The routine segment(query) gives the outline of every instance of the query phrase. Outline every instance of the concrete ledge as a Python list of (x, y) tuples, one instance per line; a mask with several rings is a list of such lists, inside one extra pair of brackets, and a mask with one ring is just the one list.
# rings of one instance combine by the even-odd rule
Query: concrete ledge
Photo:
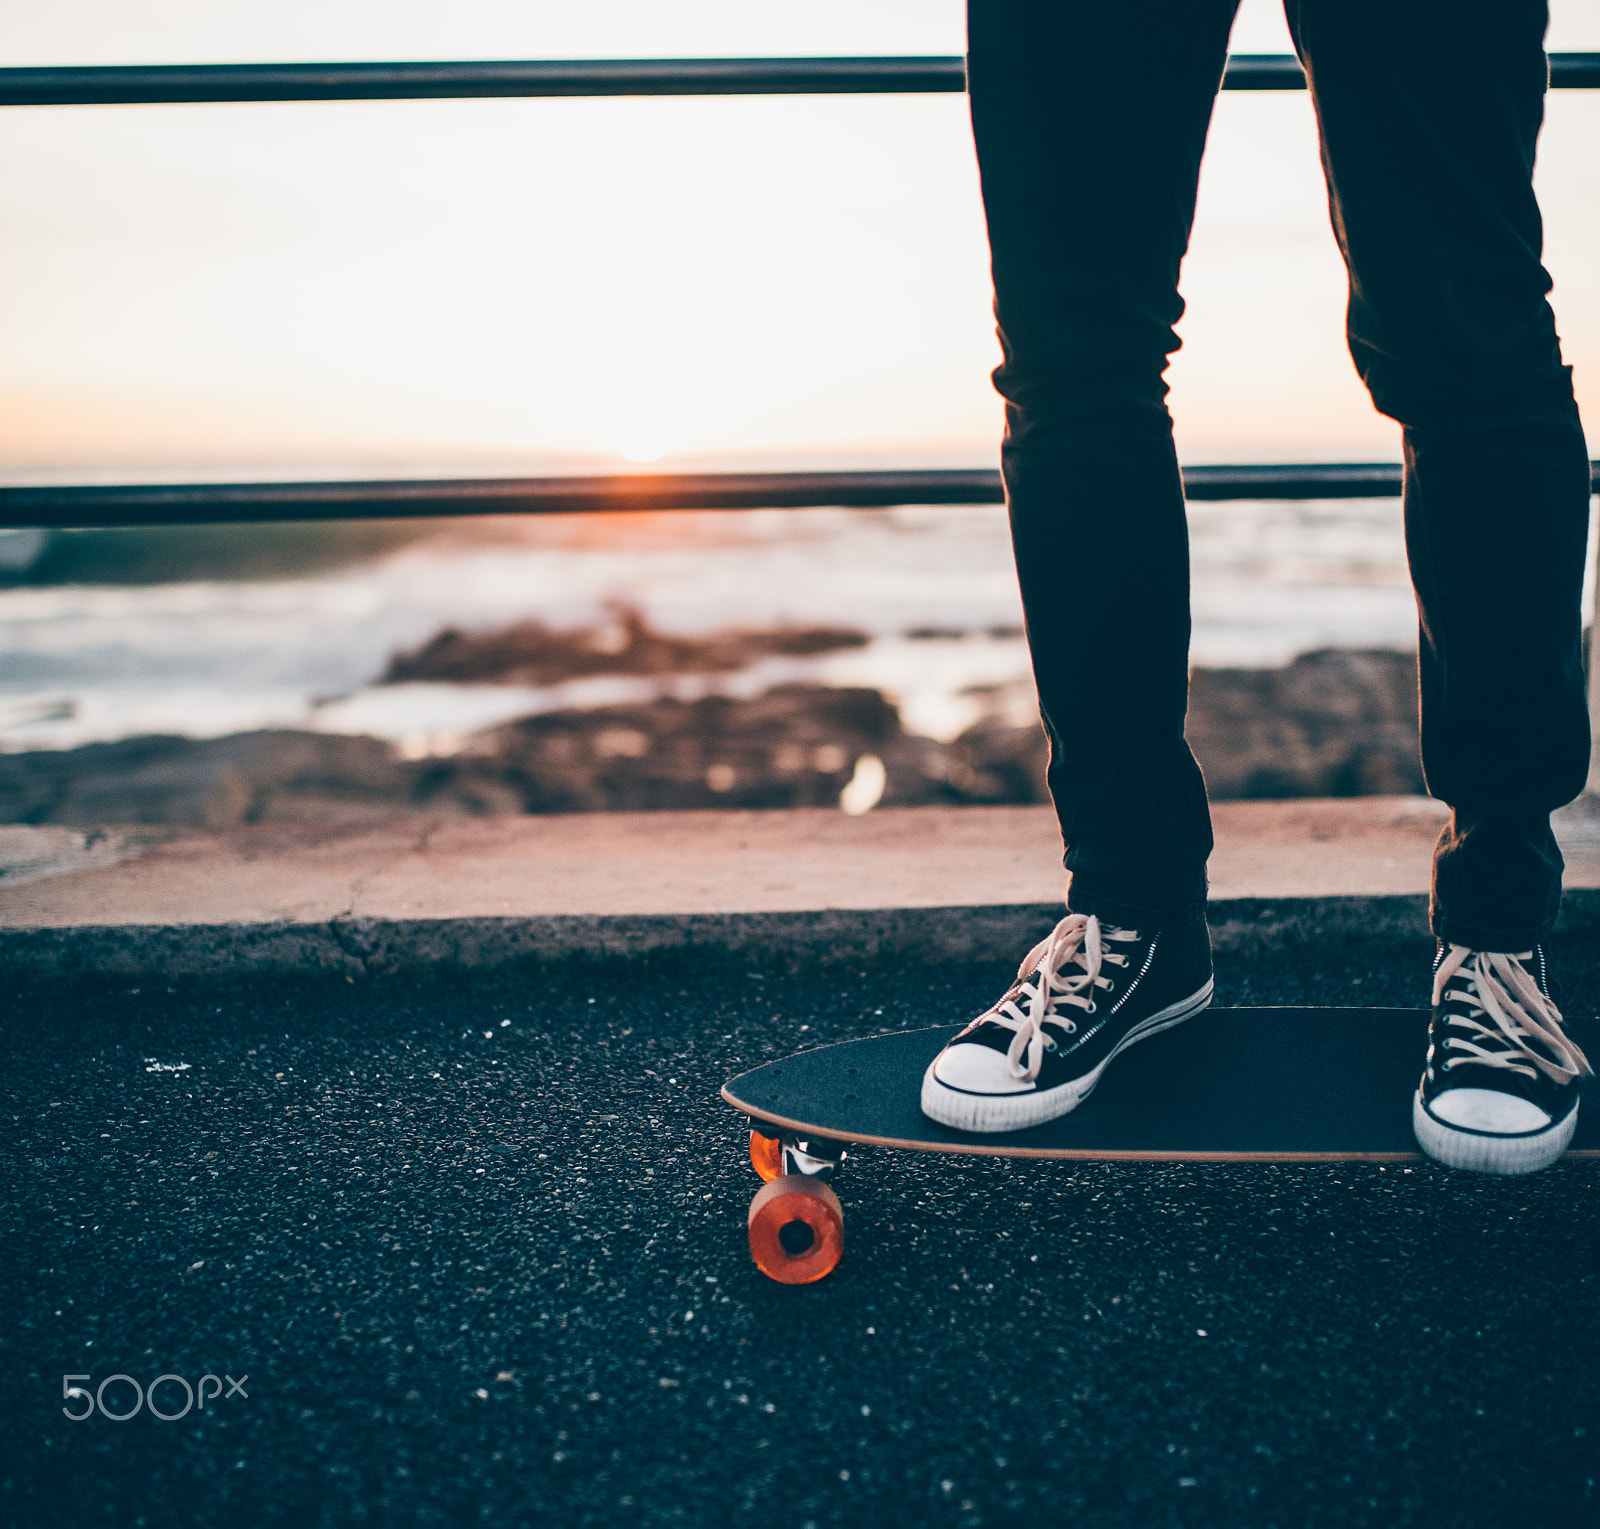
[[(0, 931), (0, 965), (9, 975), (56, 979), (108, 978), (144, 981), (290, 974), (364, 977), (538, 966), (567, 961), (629, 961), (670, 952), (699, 954), (750, 969), (791, 970), (847, 965), (1013, 961), (1050, 929), (1061, 913), (1060, 903), (901, 909), (831, 910), (783, 913), (580, 916), (403, 920), (353, 919), (314, 924), (126, 925)], [(1295, 947), (1428, 941), (1427, 899), (1416, 896), (1220, 900), (1209, 905), (1213, 944), (1218, 952), (1243, 953)], [(1600, 931), (1600, 890), (1569, 891), (1563, 907), (1562, 930)]]
[[(919, 808), (848, 818), (835, 812), (695, 813), (390, 823), (335, 830), (313, 827), (175, 835), (163, 842), (125, 845), (122, 859), (88, 866), (68, 855), (58, 874), (0, 886), (0, 969), (17, 978), (146, 980), (300, 973), (352, 977), (635, 959), (679, 951), (753, 968), (1015, 959), (1060, 917), (1062, 881), (1053, 816), (1044, 808)], [(1209, 917), (1219, 951), (1427, 939), (1426, 875), (1442, 809), (1414, 798), (1222, 804)], [(1570, 868), (1564, 927), (1600, 930), (1600, 837), (1587, 817), (1564, 830)]]
[(535, 965), (575, 959), (612, 962), (671, 952), (696, 952), (756, 969), (844, 965), (913, 957), (938, 961), (985, 960), (1019, 953), (1045, 934), (1060, 915), (1059, 903), (1009, 906), (726, 914), (605, 915), (407, 920), (354, 919), (315, 924), (116, 926), (0, 932), (0, 961), (9, 972), (54, 977), (110, 976), (149, 980), (233, 973), (320, 973), (350, 977)]

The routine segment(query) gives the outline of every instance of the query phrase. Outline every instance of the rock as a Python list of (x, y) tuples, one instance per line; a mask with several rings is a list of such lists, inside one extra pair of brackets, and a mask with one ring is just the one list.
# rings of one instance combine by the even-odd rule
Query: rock
[(1391, 651), (1328, 649), (1302, 655), (1285, 668), (1196, 670), (1192, 677), (1187, 733), (1213, 799), (1316, 797), (1422, 793), (1423, 788), (1418, 741), (1416, 662), (1414, 656)]
[(81, 832), (62, 827), (0, 826), (0, 887), (9, 887), (50, 876), (108, 865), (135, 852), (121, 835), (100, 830)]
[(609, 625), (558, 631), (534, 620), (474, 635), (447, 628), (415, 652), (395, 654), (379, 683), (422, 681), (547, 686), (583, 676), (734, 672), (761, 658), (777, 656), (801, 657), (865, 645), (869, 639), (864, 633), (850, 629), (819, 627), (727, 630), (702, 636), (671, 636), (651, 629), (638, 609), (618, 607)]
[[(0, 822), (68, 825), (163, 824), (221, 828), (244, 822), (358, 823), (416, 809), (453, 814), (489, 814), (833, 806), (863, 755), (880, 759), (886, 771), (883, 805), (1049, 802), (1042, 729), (984, 720), (947, 745), (905, 733), (895, 708), (875, 690), (794, 684), (746, 700), (718, 696), (539, 714), (484, 732), (456, 756), (408, 762), (376, 738), (278, 730), (207, 740), (149, 737), (64, 751), (0, 756)], [(1193, 676), (1189, 735), (1214, 799), (1417, 793), (1422, 786), (1417, 754), (1414, 658), (1399, 653), (1325, 651), (1304, 656), (1283, 670), (1201, 670)]]
[(539, 714), (483, 733), (460, 756), (402, 761), (392, 745), (376, 738), (283, 730), (261, 731), (212, 740), (148, 737), (63, 751), (0, 756), (0, 821), (42, 824), (166, 824), (216, 829), (247, 822), (347, 823), (378, 819), (406, 810), (482, 814), (834, 805), (863, 754), (882, 759), (888, 778), (882, 801), (893, 806), (964, 799), (949, 786), (946, 752), (937, 742), (905, 735), (895, 709), (875, 690), (793, 685), (745, 701), (713, 696), (692, 703), (665, 698), (645, 704)]
[(486, 732), (467, 754), (433, 762), (420, 797), (426, 803), (437, 789), (460, 797), (487, 784), (513, 788), (527, 812), (628, 811), (718, 807), (761, 808), (834, 805), (862, 755), (877, 755), (889, 771), (883, 802), (898, 805), (944, 798), (942, 759), (930, 767), (939, 745), (904, 734), (895, 708), (873, 689), (790, 685), (746, 701), (712, 696), (691, 703), (665, 697), (647, 704), (539, 714)]
[(961, 734), (950, 746), (946, 778), (956, 801), (998, 804), (1050, 803), (1047, 781), (1048, 748), (1041, 725), (1009, 726), (994, 718), (982, 720)]
[[(1327, 649), (1300, 656), (1284, 669), (1199, 669), (1192, 673), (1186, 733), (1213, 800), (1420, 794), (1424, 791), (1419, 754), (1415, 656), (1392, 651)], [(1049, 752), (1041, 728), (1009, 728), (987, 721), (966, 732), (952, 744), (950, 783), (960, 800), (1014, 803), (1050, 801), (1045, 780)]]
[(0, 756), (0, 819), (15, 822), (78, 824), (169, 824), (216, 829), (252, 821), (343, 822), (388, 816), (411, 798), (415, 770), (397, 758), (391, 746), (378, 739), (272, 729), (204, 741), (156, 735), (71, 750)]

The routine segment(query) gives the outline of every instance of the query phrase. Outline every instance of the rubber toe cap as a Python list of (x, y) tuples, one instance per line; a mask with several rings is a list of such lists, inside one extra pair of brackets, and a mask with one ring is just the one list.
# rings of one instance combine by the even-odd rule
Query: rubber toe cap
[(949, 1047), (937, 1058), (932, 1069), (934, 1077), (942, 1085), (965, 1092), (998, 1095), (1027, 1093), (1035, 1091), (1035, 1084), (1014, 1078), (1005, 1053), (977, 1044), (957, 1044)]
[(1551, 1117), (1536, 1105), (1517, 1096), (1495, 1090), (1460, 1087), (1446, 1090), (1430, 1101), (1427, 1107), (1436, 1119), (1467, 1130), (1504, 1135), (1515, 1135), (1546, 1129), (1551, 1123)]

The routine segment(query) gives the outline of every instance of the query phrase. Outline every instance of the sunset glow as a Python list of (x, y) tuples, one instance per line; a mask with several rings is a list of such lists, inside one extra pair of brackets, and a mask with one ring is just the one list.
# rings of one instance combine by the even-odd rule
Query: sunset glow
[[(678, 466), (989, 465), (1001, 422), (988, 374), (996, 360), (984, 235), (964, 99), (953, 95), (442, 101), (13, 110), (0, 116), (0, 222), (0, 470), (14, 475), (235, 472), (609, 471), (628, 461)], [(1372, 411), (1343, 347), (1344, 275), (1329, 231), (1310, 106), (1304, 93), (1227, 93), (1219, 100), (1184, 284), (1188, 307), (1171, 383), (1181, 451), (1191, 460), (1394, 458), (1396, 430)], [(138, 25), (108, 0), (64, 0), (14, 17), (2, 43), (10, 63), (308, 57), (961, 51), (963, 14), (956, 0), (809, 7), (805, 18), (709, 0), (662, 8), (621, 0), (528, 8), (487, 0), (444, 14), (419, 6), (205, 7), (169, 0), (140, 5)], [(1560, 331), (1590, 418), (1600, 414), (1600, 200), (1593, 197), (1600, 94), (1554, 92), (1539, 167)], [(1556, 0), (1552, 48), (1600, 48), (1600, 0)], [(1266, 0), (1248, 0), (1233, 38), (1238, 51), (1286, 51), (1282, 14)]]

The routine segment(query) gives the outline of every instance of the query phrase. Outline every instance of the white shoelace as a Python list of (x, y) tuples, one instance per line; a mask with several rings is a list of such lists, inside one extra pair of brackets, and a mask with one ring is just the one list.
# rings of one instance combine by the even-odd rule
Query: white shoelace
[[(1032, 981), (1021, 981), (993, 1008), (973, 1021), (956, 1037), (957, 1041), (984, 1023), (998, 1024), (1015, 1032), (1006, 1056), (1014, 1079), (1031, 1082), (1038, 1076), (1045, 1050), (1055, 1044), (1042, 1034), (1045, 1020), (1055, 1021), (1070, 1034), (1077, 1028), (1074, 1021), (1061, 1018), (1056, 1012), (1057, 1005), (1070, 1004), (1089, 1014), (1096, 1013), (1095, 989), (1110, 988), (1110, 980), (1101, 975), (1102, 964), (1128, 965), (1128, 956), (1103, 949), (1103, 940), (1127, 942), (1139, 939), (1138, 932), (1101, 925), (1095, 916), (1068, 914), (1023, 960), (1017, 973), (1020, 980), (1033, 973)], [(1082, 970), (1064, 975), (1060, 968), (1073, 962)]]
[[(1447, 1058), (1443, 1064), (1446, 1069), (1468, 1064), (1505, 1068), (1531, 1078), (1539, 1072), (1563, 1085), (1593, 1072), (1583, 1052), (1562, 1032), (1563, 1017), (1521, 963), (1533, 953), (1475, 952), (1464, 946), (1451, 945), (1434, 976), (1433, 1005), (1439, 1005), (1452, 978), (1458, 981), (1454, 994), (1470, 1004), (1469, 1014), (1450, 1016), (1451, 1029), (1466, 1028), (1477, 1040), (1451, 1035), (1447, 1047), (1466, 1054)], [(1554, 1062), (1534, 1049), (1528, 1042), (1536, 1041), (1554, 1055)]]

